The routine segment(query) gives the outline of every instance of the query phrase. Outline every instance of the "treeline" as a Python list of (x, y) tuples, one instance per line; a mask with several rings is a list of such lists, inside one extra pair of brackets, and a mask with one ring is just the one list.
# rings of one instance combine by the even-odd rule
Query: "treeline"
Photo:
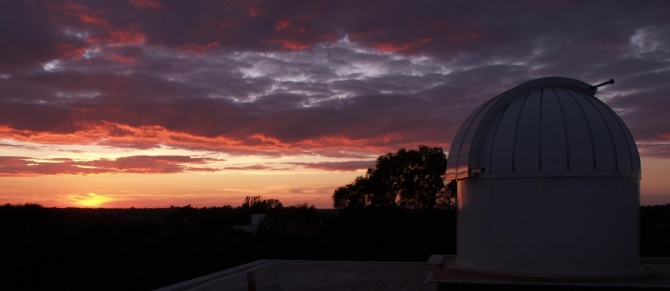
[[(0, 290), (151, 290), (260, 259), (406, 261), (424, 261), (432, 254), (456, 254), (456, 211), (452, 209), (437, 209), (425, 210), (390, 208), (349, 209), (340, 211), (317, 209), (309, 205), (284, 206), (276, 200), (249, 197), (243, 206), (235, 207), (230, 206), (199, 208), (191, 207), (112, 209), (45, 208), (38, 205), (0, 205), (0, 247), (3, 251), (4, 280), (0, 280)], [(641, 206), (641, 256), (670, 256), (670, 205)], [(251, 213), (264, 213), (268, 216), (254, 235), (233, 228), (232, 226), (249, 224)]]
[[(169, 285), (260, 259), (350, 260), (399, 261), (425, 261), (429, 254), (455, 253), (455, 211), (448, 209), (431, 210), (375, 209), (338, 211), (317, 209), (310, 205), (283, 206), (278, 200), (248, 197), (242, 206), (232, 206), (196, 208), (190, 206), (150, 209), (144, 208), (114, 209), (45, 208), (34, 204), (0, 206), (0, 247), (3, 251), (4, 279), (0, 281), (0, 290), (148, 290)], [(249, 224), (252, 213), (264, 213), (268, 216), (254, 235), (233, 228), (233, 226)]]
[(642, 206), (640, 212), (640, 255), (644, 257), (670, 257), (670, 204), (666, 204), (664, 205)]

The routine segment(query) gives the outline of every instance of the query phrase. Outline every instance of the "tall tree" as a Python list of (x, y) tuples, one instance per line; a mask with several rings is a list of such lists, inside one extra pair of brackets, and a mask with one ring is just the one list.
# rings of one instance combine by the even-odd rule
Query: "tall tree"
[(367, 203), (367, 188), (368, 180), (365, 175), (361, 177), (357, 177), (354, 182), (338, 188), (334, 191), (333, 197), (334, 205), (335, 209), (361, 209), (366, 207)]
[(365, 175), (357, 178), (354, 182), (336, 189), (333, 195), (334, 208), (339, 209), (351, 209), (368, 207), (383, 208), (391, 208), (395, 207), (417, 209), (424, 209), (452, 207), (455, 201), (455, 189), (453, 185), (446, 187), (441, 176), (446, 170), (446, 157), (442, 149), (438, 147), (429, 147), (421, 145), (418, 150), (410, 150), (402, 149), (395, 153), (391, 153), (378, 157), (375, 168), (369, 169)]

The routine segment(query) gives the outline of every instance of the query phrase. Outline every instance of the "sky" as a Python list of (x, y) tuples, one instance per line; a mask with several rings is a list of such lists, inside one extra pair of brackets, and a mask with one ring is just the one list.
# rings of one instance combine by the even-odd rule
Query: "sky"
[(442, 147), (446, 152), (460, 124), (478, 105), (519, 84), (538, 77), (564, 76), (595, 84), (614, 78), (616, 84), (600, 87), (597, 95), (620, 115), (635, 137), (642, 159), (641, 204), (670, 204), (670, 5), (664, 1), (252, 1), (109, 0), (82, 1), (18, 0), (0, 2), (0, 204), (37, 203), (50, 207), (143, 207), (240, 205), (247, 195), (278, 199), (286, 205), (309, 203), (321, 208), (332, 208), (331, 193), (372, 167), (377, 156), (422, 145)]

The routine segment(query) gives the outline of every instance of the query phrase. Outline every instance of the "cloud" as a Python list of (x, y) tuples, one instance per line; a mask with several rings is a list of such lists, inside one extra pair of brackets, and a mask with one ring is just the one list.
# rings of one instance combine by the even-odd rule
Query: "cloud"
[(145, 8), (158, 9), (162, 7), (160, 3), (158, 1), (154, 0), (130, 0), (129, 2), (133, 5), (139, 8)]
[[(200, 2), (133, 0), (112, 2), (50, 1), (42, 3), (0, 3), (0, 27), (7, 28), (0, 51), (0, 75), (12, 78), (0, 78), (0, 138), (44, 144), (79, 144), (134, 149), (166, 147), (238, 154), (271, 156), (294, 155), (320, 155), (360, 159), (420, 144), (437, 145), (447, 149), (460, 123), (477, 105), (518, 84), (537, 77), (559, 75), (596, 83), (613, 77), (618, 83), (601, 89), (599, 95), (622, 116), (636, 138), (645, 143), (660, 143), (669, 126), (665, 111), (670, 96), (667, 84), (670, 28), (665, 16), (669, 9), (662, 2), (641, 5), (625, 2), (607, 3), (607, 10), (598, 2), (575, 3), (546, 1), (521, 3), (490, 2), (485, 5), (434, 1), (404, 2), (348, 1), (344, 3), (303, 1), (280, 4), (269, 2)], [(167, 165), (164, 171), (180, 171), (184, 169)]]
[(375, 160), (366, 160), (364, 161), (354, 161), (332, 162), (326, 162), (304, 163), (299, 162), (287, 163), (289, 164), (311, 169), (317, 169), (327, 171), (337, 171), (341, 172), (350, 171), (365, 170), (371, 168), (375, 165)]
[(114, 159), (100, 159), (88, 161), (78, 161), (66, 158), (50, 159), (38, 159), (26, 157), (0, 156), (0, 176), (28, 176), (51, 175), (78, 175), (101, 174), (137, 173), (146, 174), (159, 174), (178, 173), (196, 171), (219, 171), (215, 168), (205, 167), (194, 167), (191, 165), (204, 165), (220, 160), (207, 158), (195, 158), (187, 156), (134, 156), (122, 157)]
[(239, 166), (225, 167), (220, 170), (233, 171), (245, 171), (252, 170), (250, 171), (257, 170), (264, 170), (271, 169), (271, 168), (266, 166), (260, 165), (252, 165), (248, 166)]

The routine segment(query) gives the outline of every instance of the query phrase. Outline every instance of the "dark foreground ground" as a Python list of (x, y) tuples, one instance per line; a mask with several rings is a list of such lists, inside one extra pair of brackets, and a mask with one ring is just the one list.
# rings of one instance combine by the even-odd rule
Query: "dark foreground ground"
[[(303, 205), (270, 209), (257, 209), (225, 207), (204, 208), (178, 207), (155, 209), (68, 209), (45, 208), (36, 205), (16, 206), (0, 206), (0, 246), (3, 256), (1, 262), (4, 272), (0, 281), (0, 290), (148, 290), (166, 286), (261, 259), (290, 260), (425, 262), (431, 254), (455, 254), (455, 210), (416, 211), (371, 209), (354, 212), (336, 212), (332, 210), (320, 210)], [(641, 255), (647, 257), (670, 257), (670, 205), (641, 207)], [(233, 229), (233, 225), (244, 225), (249, 223), (251, 213), (267, 213), (267, 221), (255, 235)]]

